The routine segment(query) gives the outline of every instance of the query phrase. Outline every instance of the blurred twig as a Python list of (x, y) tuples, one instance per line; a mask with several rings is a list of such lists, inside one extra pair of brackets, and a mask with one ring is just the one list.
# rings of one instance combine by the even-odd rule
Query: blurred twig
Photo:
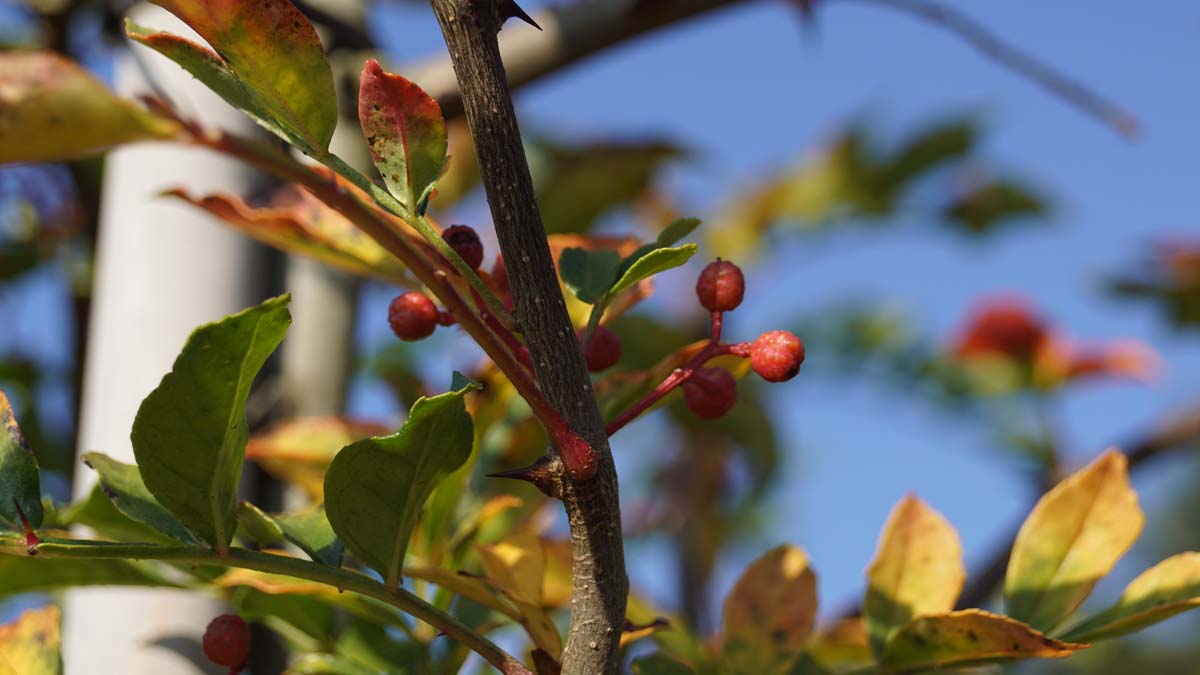
[(1058, 71), (1052, 66), (1007, 42), (971, 17), (951, 7), (926, 0), (851, 0), (900, 11), (937, 25), (958, 35), (995, 62), (1038, 84), (1051, 93), (1102, 122), (1127, 138), (1132, 138), (1137, 135), (1140, 125), (1136, 117), (1123, 107), (1107, 99)]

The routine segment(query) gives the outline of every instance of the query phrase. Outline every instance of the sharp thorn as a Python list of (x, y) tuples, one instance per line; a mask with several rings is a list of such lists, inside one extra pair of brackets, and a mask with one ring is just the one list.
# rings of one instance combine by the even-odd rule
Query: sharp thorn
[(522, 9), (517, 4), (514, 0), (500, 0), (498, 8), (502, 21), (511, 18), (517, 18), (539, 30), (543, 29)]
[(488, 474), (488, 477), (521, 480), (532, 484), (549, 497), (557, 497), (556, 482), (553, 468), (549, 457), (543, 456), (532, 465), (512, 470)]

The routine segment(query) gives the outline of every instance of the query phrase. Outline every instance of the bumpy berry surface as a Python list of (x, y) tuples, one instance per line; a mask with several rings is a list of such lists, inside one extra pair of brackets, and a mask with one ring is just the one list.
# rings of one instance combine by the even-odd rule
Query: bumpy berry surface
[(394, 298), (390, 304), (388, 316), (389, 324), (396, 336), (403, 340), (410, 341), (420, 340), (432, 334), (439, 322), (438, 310), (432, 301), (422, 293), (414, 291), (408, 291)]
[(744, 294), (745, 286), (743, 274), (739, 267), (731, 262), (719, 260), (709, 264), (701, 273), (696, 284), (696, 292), (702, 306), (710, 312), (718, 312), (731, 311), (741, 304)]
[(777, 330), (762, 334), (752, 343), (750, 351), (751, 364), (754, 371), (764, 379), (770, 382), (782, 382), (790, 379), (797, 374), (805, 356), (805, 349), (800, 339), (789, 331)]
[(726, 414), (735, 404), (737, 400), (736, 380), (727, 370), (720, 368), (700, 368), (682, 385), (686, 406), (695, 414), (706, 419), (718, 418)]
[[(616, 364), (620, 358), (622, 349), (620, 340), (617, 334), (607, 327), (599, 325), (593, 334), (590, 345), (585, 355), (589, 372), (600, 372), (609, 368)], [(582, 330), (579, 334), (581, 340), (583, 335)]]
[(475, 269), (479, 268), (482, 263), (484, 255), (483, 245), (476, 231), (468, 225), (454, 225), (443, 231), (442, 237), (468, 265)]
[(216, 664), (236, 670), (244, 666), (249, 655), (251, 638), (249, 626), (240, 616), (227, 614), (218, 616), (209, 623), (202, 640), (203, 652), (209, 660)]

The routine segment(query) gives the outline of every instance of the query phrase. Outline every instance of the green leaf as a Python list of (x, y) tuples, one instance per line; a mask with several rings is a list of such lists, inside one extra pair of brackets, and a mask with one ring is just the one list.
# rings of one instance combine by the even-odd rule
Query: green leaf
[(282, 530), (284, 537), (305, 552), (313, 561), (333, 566), (340, 566), (343, 554), (343, 547), (329, 522), (324, 505), (318, 505), (304, 511), (293, 513), (285, 513), (274, 516), (274, 520)]
[(100, 538), (124, 542), (173, 543), (177, 542), (147, 525), (134, 520), (117, 509), (112, 500), (97, 483), (84, 499), (74, 503), (59, 512), (59, 519), (63, 528), (72, 525), (81, 525), (92, 529)]
[(598, 302), (616, 281), (621, 259), (617, 252), (606, 249), (565, 248), (559, 256), (559, 270), (563, 280), (576, 294), (581, 301), (591, 304)]
[(1007, 617), (976, 609), (970, 609), (941, 614), (914, 618), (898, 630), (888, 642), (879, 661), (889, 672), (898, 675), (986, 663), (1034, 658), (1062, 658), (1088, 646), (1054, 640), (1026, 625)]
[(1118, 602), (1112, 607), (1082, 622), (1064, 633), (1062, 639), (1078, 642), (1092, 642), (1124, 635), (1161, 621), (1180, 613), (1200, 606), (1200, 553), (1186, 552), (1168, 558), (1144, 572), (1128, 585)]
[(0, 52), (0, 163), (52, 161), (70, 159), (97, 153), (117, 145), (138, 141), (167, 139), (176, 135), (180, 128), (174, 121), (154, 115), (132, 102), (117, 97), (79, 65), (57, 54), (39, 51)]
[(1005, 606), (1009, 615), (1040, 630), (1049, 630), (1055, 627), (1084, 601), (1097, 581), (1107, 574), (1140, 534), (1144, 521), (1136, 495), (1129, 483), (1125, 455), (1111, 449), (1087, 467), (1061, 482), (1042, 497), (1024, 522), (1015, 540), (1005, 579)]
[(136, 459), (147, 488), (184, 526), (220, 551), (226, 548), (235, 534), (237, 515), (237, 491), (248, 437), (245, 406), (253, 378), (283, 338), (291, 319), (286, 307), (291, 297), (283, 295), (194, 331), (170, 371), (139, 407), (131, 436)]
[(959, 198), (944, 209), (943, 215), (949, 223), (970, 234), (985, 234), (995, 229), (997, 225), (1014, 218), (1045, 216), (1050, 208), (1042, 198), (1020, 185), (1004, 181), (993, 181), (977, 187)]
[(191, 544), (199, 542), (173, 515), (157, 502), (146, 487), (136, 466), (119, 462), (101, 453), (92, 452), (82, 455), (82, 461), (98, 473), (100, 487), (120, 512), (129, 518), (173, 540)]
[(868, 588), (863, 607), (864, 620), (873, 653), (880, 656), (890, 635), (915, 616), (948, 612), (953, 608), (965, 579), (960, 539), (956, 531), (941, 515), (915, 496), (908, 495), (894, 508), (883, 530), (875, 557), (868, 569)]
[(238, 506), (238, 525), (239, 535), (249, 539), (259, 546), (268, 546), (279, 543), (284, 540), (282, 529), (276, 521), (271, 516), (249, 501), (241, 500)]
[(656, 244), (660, 247), (668, 247), (672, 246), (695, 230), (701, 223), (700, 219), (691, 217), (686, 217), (677, 219), (661, 231), (656, 240)]
[[(175, 38), (176, 48), (162, 52), (170, 58), (191, 51), (184, 66), (206, 61), (205, 67), (213, 73), (212, 60), (216, 59), (225, 65), (243, 92), (230, 103), (272, 122), (267, 127), (273, 131), (285, 129), (304, 151), (319, 157), (325, 156), (337, 121), (337, 102), (332, 72), (315, 29), (304, 14), (288, 0), (259, 0), (243, 3), (232, 3), (225, 0), (153, 0), (159, 5), (176, 15), (204, 38), (215, 52), (201, 59), (194, 49), (179, 49)], [(221, 76), (222, 87), (213, 90), (222, 95), (229, 93), (228, 78)], [(156, 40), (148, 40), (149, 45), (156, 48)]]
[(26, 611), (13, 622), (0, 627), (0, 675), (60, 675), (63, 669), (61, 654), (60, 611), (55, 605), (39, 609)]
[(697, 252), (698, 248), (696, 244), (687, 244), (679, 247), (669, 248), (658, 248), (639, 255), (638, 251), (627, 260), (628, 266), (621, 273), (619, 278), (608, 291), (610, 295), (614, 295), (634, 285), (642, 280), (667, 270), (682, 266)]
[(35, 457), (27, 445), (17, 423), (12, 406), (4, 392), (0, 389), (0, 528), (18, 531), (24, 531), (19, 515), (18, 504), (32, 528), (37, 529), (42, 525), (44, 514), (42, 505), (38, 465)]
[(479, 385), (469, 384), (459, 389), (430, 398), (421, 398), (413, 406), (403, 427), (395, 435), (365, 439), (347, 446), (334, 459), (325, 478), (325, 509), (333, 529), (349, 551), (382, 574), (390, 587), (400, 584), (404, 556), (422, 506), (438, 483), (469, 459), (474, 440), (473, 422), (464, 405), (465, 394)]
[(24, 593), (53, 591), (65, 588), (85, 586), (177, 587), (156, 572), (156, 568), (147, 564), (115, 559), (83, 559), (10, 556), (0, 556), (0, 597)]
[(414, 213), (418, 210), (418, 202), (441, 176), (446, 162), (448, 142), (446, 126), (438, 103), (416, 85), (402, 77), (383, 71), (376, 59), (368, 59), (360, 77), (359, 104), (359, 119), (373, 160), (390, 191)]
[(239, 615), (248, 621), (265, 623), (279, 634), (292, 638), (293, 643), (309, 642), (311, 647), (318, 647), (331, 641), (336, 623), (335, 607), (323, 598), (294, 593), (266, 593), (251, 587), (240, 587), (233, 594), (233, 604)]
[(634, 675), (694, 675), (695, 670), (683, 663), (663, 654), (653, 654), (633, 662), (632, 669)]

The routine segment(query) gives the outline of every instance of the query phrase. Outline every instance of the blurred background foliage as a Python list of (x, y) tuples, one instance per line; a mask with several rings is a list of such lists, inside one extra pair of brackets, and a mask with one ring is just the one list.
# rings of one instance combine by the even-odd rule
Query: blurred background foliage
[[(724, 257), (739, 261), (757, 282), (780, 276), (776, 252), (811, 245), (815, 255), (836, 257), (840, 246), (870, 247), (874, 236), (944, 238), (972, 253), (1050, 226), (1059, 210), (1053, 186), (1028, 177), (1037, 169), (997, 160), (987, 147), (990, 126), (974, 115), (938, 115), (899, 130), (872, 117), (854, 116), (814, 141), (799, 129), (785, 147), (809, 149), (743, 170), (737, 181), (706, 197), (702, 211), (678, 193), (674, 173), (716, 161), (679, 136), (592, 131), (589, 138), (541, 124), (535, 114), (527, 124), (527, 150), (545, 222), (552, 234), (653, 236), (679, 215), (702, 217), (702, 258)], [(1161, 236), (1102, 274), (1101, 292), (1115, 299), (1105, 343), (1080, 342), (1028, 297), (984, 296), (948, 330), (887, 295), (819, 298), (822, 306), (783, 317), (808, 346), (807, 377), (836, 378), (930, 410), (928, 442), (939, 443), (944, 424), (975, 426), (1027, 477), (1032, 494), (1079, 457), (1059, 414), (1067, 396), (1110, 380), (1149, 380), (1165, 368), (1148, 345), (1120, 341), (1125, 312), (1150, 307), (1193, 347), (1200, 320), (1200, 243), (1194, 224), (1182, 234), (1164, 224)], [(639, 432), (638, 447), (657, 450), (622, 462), (627, 535), (669, 573), (671, 589), (654, 589), (678, 624), (709, 632), (720, 595), (722, 562), (759, 550), (792, 515), (772, 512), (807, 443), (773, 393), (747, 378), (733, 413), (717, 421), (697, 420), (676, 401)], [(103, 161), (0, 168), (0, 372), (0, 386), (12, 396), (21, 424), (59, 500), (66, 498), (74, 468), (74, 413), (89, 307), (89, 279)], [(397, 423), (386, 415), (443, 386), (448, 347), (464, 341), (442, 334), (418, 346), (377, 340), (390, 287), (368, 282), (362, 289), (358, 367), (349, 419), (285, 422), (251, 444), (250, 455), (267, 471), (310, 487), (343, 441)], [(478, 459), (438, 493), (445, 502), (471, 484), (469, 503), (446, 506), (419, 555), (485, 564), (452, 543), (466, 541), (456, 527), (480, 527), (482, 543), (497, 543), (517, 526), (561, 534), (536, 491), (480, 476), (536, 459), (545, 440), (520, 401), (478, 362), (473, 375), (496, 385), (474, 412), (481, 431)], [(403, 645), (354, 615), (369, 611), (314, 598), (271, 595), (260, 580), (233, 585), (232, 599), (247, 618), (262, 618), (312, 659), (346, 659), (368, 667), (402, 656)], [(124, 48), (111, 36), (124, 3), (0, 0), (0, 44), (7, 48), (47, 47), (69, 53), (105, 77), (109, 50)], [(619, 387), (707, 333), (683, 271), (659, 281), (658, 295), (611, 322), (625, 346), (618, 368), (597, 384)], [(1200, 644), (1189, 638), (1199, 621), (1189, 616), (1142, 637), (1115, 642), (1064, 663), (1011, 666), (1015, 670), (1094, 673), (1200, 673)], [(451, 165), (430, 210), (442, 223), (480, 217), (481, 196), (468, 138), (460, 124), (451, 130)], [(1198, 475), (1151, 516), (1149, 560), (1200, 546)], [(870, 540), (877, 529), (845, 526), (842, 537)], [(384, 24), (395, 3), (376, 5)], [(862, 235), (850, 240), (832, 236), (850, 229)], [(1194, 223), (1195, 213), (1178, 213), (1181, 222)], [(781, 111), (750, 110), (747, 115), (772, 115)]]

